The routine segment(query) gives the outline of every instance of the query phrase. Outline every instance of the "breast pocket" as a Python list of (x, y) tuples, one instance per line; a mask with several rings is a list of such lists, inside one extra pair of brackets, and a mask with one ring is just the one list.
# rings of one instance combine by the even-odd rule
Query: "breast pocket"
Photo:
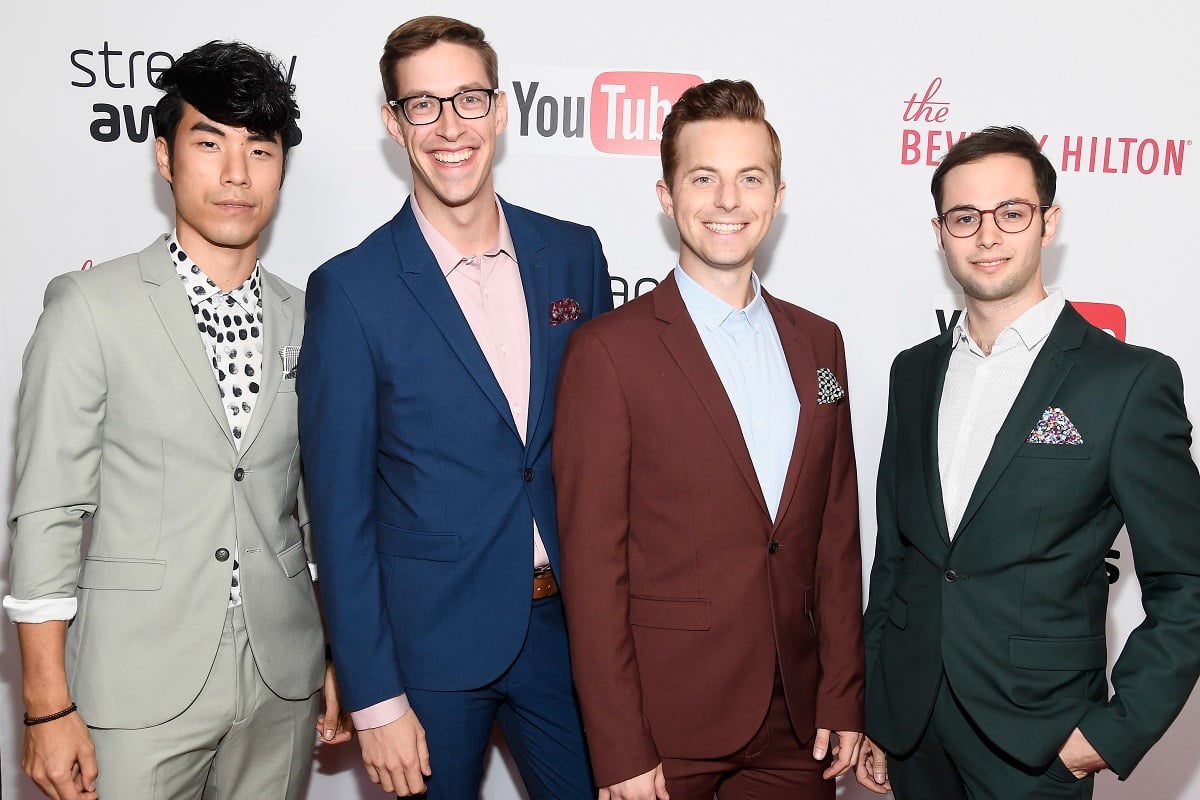
[(1086, 442), (1074, 445), (1064, 444), (1051, 444), (1026, 442), (1022, 444), (1017, 453), (1018, 457), (1043, 459), (1086, 460), (1091, 458), (1094, 450), (1094, 443)]

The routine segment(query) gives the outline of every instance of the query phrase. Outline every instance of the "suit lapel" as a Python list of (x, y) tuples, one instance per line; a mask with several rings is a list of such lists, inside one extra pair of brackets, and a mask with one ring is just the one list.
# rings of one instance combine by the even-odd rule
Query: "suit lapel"
[(756, 499), (764, 515), (768, 515), (767, 505), (735, 412), (717, 372), (680, 295), (672, 273), (652, 293), (656, 316), (667, 324), (660, 337), (664, 345), (692, 387), (734, 460), (743, 479)]
[(196, 326), (196, 319), (186, 296), (180, 287), (180, 280), (161, 239), (138, 255), (143, 282), (154, 285), (148, 295), (154, 307), (166, 333), (196, 388), (203, 398), (218, 426), (232, 447), (236, 447), (222, 406), (217, 383)]
[(995, 439), (993, 447), (977, 481), (957, 532), (963, 531), (976, 513), (1049, 404), (1076, 362), (1065, 352), (1079, 347), (1088, 324), (1067, 304), (1034, 362), (1027, 377)]
[[(393, 240), (395, 245), (399, 279), (403, 281), (417, 301), (423, 308), (450, 348), (515, 435), (519, 435), (506, 398), (445, 277), (442, 273), (413, 215), (410, 199), (392, 221)], [(396, 347), (408, 347), (406, 342), (395, 342)]]
[(520, 211), (501, 201), (514, 245), (518, 251), (515, 256), (520, 272), (526, 300), (530, 343), (530, 371), (526, 443), (533, 444), (536, 433), (540, 433), (539, 426), (549, 379), (549, 356), (548, 351), (550, 295), (550, 270), (547, 264), (547, 245), (528, 223)]
[(292, 340), (294, 322), (290, 304), (286, 302), (291, 295), (286, 286), (260, 267), (260, 279), (263, 316), (263, 355), (260, 370), (261, 382), (241, 452), (247, 452), (262, 428), (277, 395), (282, 378), (282, 362), (279, 355), (280, 348)]
[(780, 503), (775, 520), (776, 528), (785, 516), (798, 483), (804, 456), (811, 433), (818, 400), (817, 366), (810, 341), (773, 297), (763, 290), (763, 295), (776, 326), (795, 389), (800, 402), (800, 412), (791, 457), (785, 477)]
[(953, 350), (951, 339), (953, 333), (953, 329), (935, 341), (934, 351), (926, 361), (924, 371), (920, 377), (922, 396), (919, 408), (924, 409), (921, 421), (921, 454), (931, 511), (943, 544), (950, 546), (950, 540), (940, 477), (938, 442), (938, 424), (941, 400), (950, 356)]

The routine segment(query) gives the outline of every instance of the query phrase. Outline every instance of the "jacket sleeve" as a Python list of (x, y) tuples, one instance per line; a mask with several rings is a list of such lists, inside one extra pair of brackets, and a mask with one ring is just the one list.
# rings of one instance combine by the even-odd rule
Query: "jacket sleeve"
[(1107, 702), (1091, 708), (1077, 726), (1120, 777), (1126, 778), (1151, 746), (1161, 737), (1186, 702), (1200, 672), (1200, 476), (1190, 453), (1191, 431), (1184, 404), (1182, 375), (1174, 361), (1157, 353), (1133, 383), (1114, 432), (1109, 475), (1110, 491), (1124, 517), (1140, 586), (1145, 619), (1130, 635), (1111, 672), (1113, 694)]

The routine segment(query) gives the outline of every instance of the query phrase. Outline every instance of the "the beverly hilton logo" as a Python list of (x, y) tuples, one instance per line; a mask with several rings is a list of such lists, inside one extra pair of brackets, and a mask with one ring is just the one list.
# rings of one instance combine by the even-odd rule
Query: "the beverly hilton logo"
[[(1178, 176), (1183, 174), (1186, 151), (1192, 144), (1191, 139), (1120, 136), (1078, 135), (1069, 133), (1057, 135), (1039, 134), (1039, 142), (1043, 151), (1060, 172)], [(941, 158), (954, 143), (968, 135), (972, 131), (950, 128), (951, 102), (943, 91), (943, 79), (935, 76), (922, 91), (915, 91), (901, 102), (904, 127), (901, 138), (900, 159), (901, 165), (937, 166)]]

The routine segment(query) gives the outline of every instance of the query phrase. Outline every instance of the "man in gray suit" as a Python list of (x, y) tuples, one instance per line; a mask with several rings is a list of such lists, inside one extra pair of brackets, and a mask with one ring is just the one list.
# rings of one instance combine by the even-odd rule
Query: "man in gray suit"
[[(50, 282), (43, 313), (25, 354), (19, 404), (10, 593), (3, 604), (17, 626), (22, 655), (26, 734), (22, 767), (51, 798), (201, 798), (277, 798), (302, 796), (312, 753), (313, 723), (324, 670), (327, 708), (317, 727), (326, 741), (345, 740), (323, 655), (323, 633), (306, 554), (296, 415), (295, 366), (303, 329), (303, 294), (266, 271), (258, 261), (260, 234), (273, 216), (289, 147), (300, 141), (294, 96), (275, 59), (240, 43), (211, 42), (184, 55), (161, 76), (155, 119), (157, 170), (172, 185), (176, 227), (140, 252)], [(85, 525), (91, 520), (90, 546), (80, 564)]]

